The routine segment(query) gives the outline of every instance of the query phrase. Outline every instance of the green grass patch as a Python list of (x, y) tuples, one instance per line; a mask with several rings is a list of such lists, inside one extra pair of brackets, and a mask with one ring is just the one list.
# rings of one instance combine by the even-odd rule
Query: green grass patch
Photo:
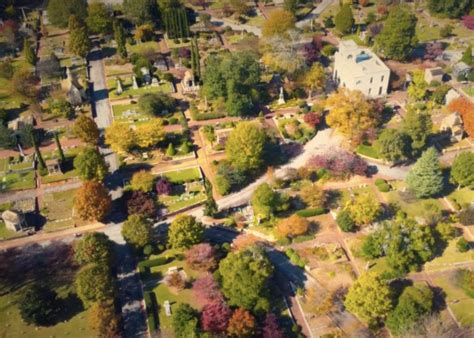
[(474, 311), (471, 310), (474, 308), (474, 299), (468, 297), (461, 288), (457, 287), (454, 283), (454, 277), (446, 276), (434, 278), (435, 284), (443, 289), (446, 294), (446, 302), (453, 312), (456, 318), (461, 324), (463, 326), (470, 326), (474, 324)]
[(177, 48), (188, 47), (191, 45), (191, 41), (192, 40), (188, 39), (188, 42), (183, 42), (183, 39), (179, 39), (179, 42), (177, 43), (173, 40), (175, 39), (166, 39), (166, 43), (167, 43), (169, 49), (173, 49)]
[(464, 188), (454, 191), (449, 195), (447, 197), (452, 203), (452, 204), (455, 208), (459, 210), (464, 206), (468, 205), (474, 201), (474, 191), (468, 188)]
[(470, 87), (463, 88), (463, 90), (468, 96), (473, 97), (474, 97), (474, 86), (470, 86)]
[(115, 105), (112, 107), (114, 118), (117, 122), (138, 123), (142, 123), (150, 121), (153, 118), (144, 113), (140, 112), (139, 106), (136, 104), (128, 104), (126, 105)]
[(168, 212), (174, 212), (205, 201), (206, 197), (205, 193), (202, 191), (195, 194), (189, 194), (191, 195), (186, 194), (175, 196), (176, 195), (164, 196), (160, 196), (158, 201), (166, 206)]
[(75, 221), (72, 214), (74, 197), (77, 190), (76, 189), (67, 191), (50, 193), (44, 195), (43, 200), (44, 206), (40, 213), (48, 220), (44, 227), (44, 230), (49, 231), (56, 231), (61, 229), (73, 227)]
[(456, 244), (459, 238), (449, 241), (448, 245), (443, 252), (441, 256), (437, 257), (430, 261), (426, 263), (424, 267), (426, 271), (431, 271), (442, 270), (447, 268), (452, 267), (453, 264), (458, 263), (468, 262), (474, 260), (474, 251), (472, 250), (462, 253), (457, 250)]
[(150, 50), (151, 50), (155, 53), (159, 53), (160, 51), (159, 43), (155, 41), (149, 41), (134, 45), (128, 44), (127, 45), (127, 51), (131, 54), (141, 54)]
[(189, 182), (199, 180), (201, 179), (200, 171), (198, 167), (192, 167), (194, 168), (183, 169), (183, 170), (167, 172), (162, 174), (162, 176), (166, 177), (170, 182), (174, 183)]
[(142, 86), (137, 89), (133, 89), (133, 81), (131, 76), (125, 78), (121, 78), (122, 82), (122, 87), (123, 91), (119, 96), (116, 91), (117, 85), (117, 80), (113, 78), (107, 80), (107, 85), (109, 93), (109, 97), (112, 99), (126, 98), (130, 96), (139, 96), (143, 95), (147, 93), (160, 93), (158, 92), (167, 93), (171, 93), (174, 91), (173, 86), (170, 82), (166, 82), (162, 83), (157, 86)]
[(357, 146), (356, 151), (358, 154), (366, 156), (372, 158), (379, 159), (382, 157), (381, 156), (377, 148), (372, 145), (366, 145), (360, 144), (362, 145)]
[(0, 173), (4, 173), (8, 171), (9, 165), (9, 159), (7, 158), (0, 158)]
[(35, 178), (35, 174), (33, 170), (20, 173), (11, 173), (0, 177), (0, 192), (3, 192), (17, 190), (22, 190), (33, 189), (36, 187)]
[(408, 199), (403, 199), (401, 191), (391, 191), (386, 194), (389, 203), (393, 203), (397, 205), (410, 217), (421, 217), (426, 219), (430, 217), (431, 215), (441, 213), (444, 208), (442, 204), (436, 199), (416, 199), (412, 198)]

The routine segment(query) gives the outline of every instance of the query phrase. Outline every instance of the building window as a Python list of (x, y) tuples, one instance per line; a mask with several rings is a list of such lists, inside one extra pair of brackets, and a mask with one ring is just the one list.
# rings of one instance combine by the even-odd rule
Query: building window
[(382, 83), (384, 80), (384, 76), (382, 74), (381, 81)]
[(371, 88), (369, 88), (368, 93), (368, 95), (371, 95)]
[(384, 88), (380, 87), (379, 90), (379, 94), (377, 95), (382, 95), (382, 89)]
[(370, 83), (373, 83), (373, 77), (370, 78)]

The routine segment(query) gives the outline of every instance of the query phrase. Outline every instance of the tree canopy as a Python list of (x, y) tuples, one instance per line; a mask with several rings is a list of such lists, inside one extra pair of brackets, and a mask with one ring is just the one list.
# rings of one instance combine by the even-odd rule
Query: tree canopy
[(413, 190), (418, 198), (425, 198), (434, 196), (442, 192), (444, 188), (444, 180), (439, 161), (437, 151), (433, 148), (428, 148), (417, 161), (408, 174), (406, 180), (408, 187)]
[(113, 283), (110, 272), (109, 267), (103, 264), (91, 263), (82, 267), (77, 273), (75, 282), (76, 292), (86, 308), (98, 301), (105, 301), (111, 298), (113, 294)]
[(57, 295), (55, 291), (48, 288), (48, 287), (37, 284), (31, 284), (26, 289), (20, 299), (18, 305), (20, 312), (21, 318), (28, 324), (40, 326), (44, 326), (51, 325), (54, 321), (58, 312)]
[(176, 103), (175, 99), (168, 95), (164, 93), (146, 93), (139, 98), (138, 102), (140, 111), (151, 116), (158, 116), (169, 113), (173, 113), (176, 107)]
[(248, 310), (261, 311), (268, 311), (269, 307), (269, 303), (267, 297), (269, 279), (273, 272), (273, 267), (263, 250), (256, 248), (249, 249), (230, 253), (220, 262), (218, 271), (222, 279), (222, 291), (231, 305), (241, 307)]
[(48, 16), (48, 20), (55, 26), (63, 28), (67, 27), (70, 16), (74, 15), (81, 19), (85, 19), (87, 15), (87, 0), (48, 0), (47, 8)]
[(142, 215), (130, 215), (124, 223), (122, 228), (121, 233), (124, 238), (126, 242), (132, 245), (137, 248), (142, 248), (151, 242), (152, 236), (152, 226), (150, 222)]
[(189, 248), (193, 245), (198, 244), (202, 239), (204, 229), (201, 223), (196, 221), (195, 217), (187, 215), (180, 215), (174, 219), (169, 228), (168, 237), (168, 243), (174, 248)]
[(395, 163), (406, 160), (411, 156), (411, 140), (409, 136), (403, 132), (396, 129), (387, 128), (383, 130), (377, 139), (375, 145), (381, 156), (384, 159)]
[(431, 134), (432, 128), (432, 122), (430, 114), (424, 111), (418, 111), (412, 107), (408, 107), (407, 112), (403, 121), (402, 126), (402, 131), (408, 135), (411, 139), (411, 147), (414, 153), (417, 154), (423, 150), (426, 145), (428, 138)]
[(473, 4), (471, 0), (427, 0), (428, 8), (432, 14), (443, 16), (446, 16), (450, 18), (458, 18), (464, 15), (467, 15), (472, 8), (473, 10)]
[(174, 312), (172, 319), (172, 325), (174, 332), (176, 338), (181, 338), (196, 337), (197, 335), (199, 320), (197, 311), (190, 306), (191, 305), (184, 303), (180, 303)]
[(84, 22), (81, 19), (74, 15), (70, 15), (69, 22), (68, 26), (70, 35), (69, 36), (69, 48), (72, 53), (78, 56), (85, 58), (91, 47), (91, 43), (89, 39), (88, 33), (88, 29)]
[(347, 34), (351, 32), (355, 22), (352, 11), (351, 5), (347, 4), (346, 4), (341, 7), (339, 11), (336, 15), (334, 20), (335, 24), (336, 27), (339, 32), (343, 34)]
[(376, 42), (385, 55), (386, 57), (402, 61), (410, 57), (417, 42), (416, 33), (416, 29), (417, 19), (415, 15), (404, 9), (400, 6), (396, 6), (391, 9), (388, 17), (384, 24), (382, 31), (376, 38)]
[(344, 304), (348, 310), (356, 315), (359, 319), (368, 324), (373, 325), (377, 324), (384, 320), (389, 312), (392, 308), (391, 291), (387, 283), (381, 279), (381, 277), (372, 272), (367, 272), (359, 277), (351, 287), (350, 287), (345, 299)]
[(74, 243), (74, 259), (78, 264), (83, 265), (91, 263), (95, 263), (109, 265), (111, 258), (111, 243), (108, 237), (104, 233), (95, 232), (91, 233), (86, 233), (83, 238)]
[(132, 20), (136, 25), (139, 25), (147, 23), (154, 24), (154, 23), (158, 16), (158, 9), (157, 2), (153, 0), (123, 0), (123, 10), (126, 14), (128, 18)]
[(88, 15), (86, 21), (87, 25), (91, 32), (98, 34), (103, 34), (110, 33), (112, 29), (112, 19), (110, 13), (109, 13), (105, 4), (101, 2), (93, 2), (89, 4), (87, 10)]
[(78, 171), (80, 177), (84, 180), (94, 180), (102, 181), (105, 177), (108, 172), (108, 167), (103, 157), (97, 149), (90, 147), (85, 147), (74, 159), (74, 166)]
[(73, 133), (78, 137), (84, 142), (91, 145), (95, 145), (98, 143), (98, 139), (100, 134), (99, 130), (95, 122), (89, 117), (84, 115), (80, 115), (75, 121), (73, 128)]
[(257, 187), (252, 195), (251, 202), (254, 212), (256, 219), (263, 220), (269, 219), (275, 212), (284, 210), (288, 208), (288, 202), (286, 197), (281, 195), (279, 192), (273, 190), (268, 183), (263, 183)]
[(91, 221), (100, 221), (106, 216), (110, 209), (111, 205), (111, 198), (109, 195), (108, 191), (103, 184), (96, 181), (87, 181), (77, 190), (74, 201), (74, 207), (75, 211), (81, 219)]
[(451, 170), (451, 175), (450, 177), (452, 181), (460, 186), (466, 186), (472, 189), (474, 188), (474, 153), (469, 151), (465, 151), (456, 156), (453, 163)]
[(263, 36), (268, 37), (279, 35), (285, 35), (288, 30), (295, 28), (296, 19), (292, 12), (282, 9), (276, 9), (269, 14), (268, 19), (264, 23), (262, 30)]
[(262, 127), (254, 122), (240, 122), (231, 133), (226, 143), (226, 154), (233, 167), (240, 171), (255, 171), (261, 168), (264, 163), (265, 148), (267, 143), (267, 137)]

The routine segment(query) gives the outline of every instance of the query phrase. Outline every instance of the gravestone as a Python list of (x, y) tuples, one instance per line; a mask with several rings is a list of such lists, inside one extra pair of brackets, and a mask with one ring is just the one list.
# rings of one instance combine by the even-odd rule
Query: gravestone
[(133, 89), (139, 89), (139, 88), (135, 75), (133, 75), (132, 78), (132, 85)]

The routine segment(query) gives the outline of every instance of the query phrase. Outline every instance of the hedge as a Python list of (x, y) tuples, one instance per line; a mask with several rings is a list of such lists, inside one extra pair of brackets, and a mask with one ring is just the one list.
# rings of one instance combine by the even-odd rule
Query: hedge
[(191, 116), (194, 121), (201, 121), (220, 118), (227, 116), (223, 113), (216, 112), (206, 113), (200, 113), (192, 109), (189, 111), (191, 112)]
[(303, 217), (311, 217), (320, 215), (324, 214), (328, 212), (328, 210), (324, 208), (310, 208), (306, 209), (300, 210), (296, 212), (297, 215)]
[(158, 311), (156, 298), (154, 292), (145, 292), (144, 295), (144, 299), (146, 307), (147, 317), (148, 326), (151, 333), (157, 330), (158, 328)]
[(167, 259), (163, 257), (159, 257), (159, 258), (148, 260), (142, 261), (138, 263), (138, 267), (140, 275), (143, 277), (149, 274), (150, 272), (150, 268), (161, 265), (166, 264), (168, 260)]

